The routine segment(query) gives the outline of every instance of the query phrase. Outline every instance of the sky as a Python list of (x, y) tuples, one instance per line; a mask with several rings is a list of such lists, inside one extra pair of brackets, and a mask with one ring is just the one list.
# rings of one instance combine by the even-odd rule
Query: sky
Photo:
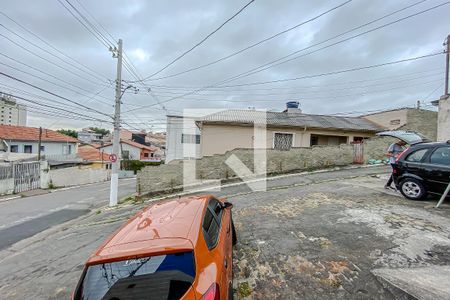
[[(28, 105), (28, 125), (57, 129), (62, 128), (80, 129), (91, 126), (111, 128), (114, 109), (114, 84), (117, 60), (105, 44), (113, 44), (122, 38), (126, 63), (122, 76), (124, 87), (131, 86), (122, 96), (121, 115), (124, 128), (164, 131), (167, 115), (181, 115), (184, 109), (263, 109), (282, 112), (287, 101), (298, 101), (304, 113), (354, 115), (381, 110), (415, 105), (418, 99), (426, 109), (434, 109), (429, 103), (444, 93), (445, 54), (391, 64), (384, 64), (444, 51), (443, 43), (450, 31), (450, 3), (408, 18), (407, 17), (447, 2), (443, 0), (378, 0), (314, 0), (254, 1), (197, 47), (159, 73), (148, 78), (208, 36), (249, 2), (234, 0), (185, 1), (47, 0), (36, 1), (17, 0), (1, 2), (0, 27), (0, 71), (16, 79), (0, 75), (0, 91), (16, 96), (19, 103)], [(229, 58), (182, 74), (178, 73), (221, 59), (302, 23), (295, 28)], [(264, 68), (260, 67), (294, 53), (287, 61)], [(101, 32), (108, 41), (94, 36), (96, 30)], [(236, 78), (253, 70), (260, 71)]]

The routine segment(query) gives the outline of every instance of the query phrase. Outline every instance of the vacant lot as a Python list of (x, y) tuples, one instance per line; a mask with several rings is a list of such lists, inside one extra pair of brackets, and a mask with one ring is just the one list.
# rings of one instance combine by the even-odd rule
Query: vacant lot
[[(450, 264), (450, 208), (447, 204), (440, 210), (432, 209), (433, 202), (411, 202), (383, 189), (383, 179), (372, 175), (386, 172), (386, 168), (368, 168), (292, 176), (269, 181), (269, 191), (252, 193), (244, 186), (233, 186), (225, 188), (218, 195), (227, 197), (234, 205), (233, 214), (237, 229), (239, 241), (234, 253), (235, 295), (237, 299), (393, 299), (391, 293), (382, 286), (370, 271), (375, 268)], [(142, 205), (131, 205), (112, 210), (99, 210), (78, 219), (47, 230), (0, 251), (0, 299), (67, 299), (76, 283), (86, 258), (103, 240)]]
[(326, 181), (326, 182), (286, 188), (275, 188), (270, 191), (237, 196), (232, 199), (235, 205), (234, 215), (240, 242), (235, 252), (235, 280), (236, 296), (240, 299), (394, 299), (391, 293), (382, 287), (370, 271), (375, 268), (384, 267), (411, 267), (438, 264), (444, 265), (450, 263), (450, 211), (448, 207), (439, 211), (433, 209), (430, 202), (412, 202), (396, 196), (394, 192), (386, 193), (382, 188), (383, 178), (364, 176), (359, 178)]

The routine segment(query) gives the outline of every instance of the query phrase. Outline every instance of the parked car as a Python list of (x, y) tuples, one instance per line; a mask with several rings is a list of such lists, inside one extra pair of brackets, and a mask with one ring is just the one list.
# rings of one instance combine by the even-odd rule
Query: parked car
[(232, 299), (233, 295), (232, 282), (232, 247), (237, 241), (231, 213), (232, 204), (222, 199), (217, 199), (212, 196), (196, 196), (179, 198), (153, 204), (140, 211), (102, 244), (88, 259), (73, 296), (75, 300), (117, 299), (197, 299), (201, 300)]
[(407, 198), (413, 200), (418, 200), (423, 199), (429, 194), (442, 195), (449, 184), (450, 180), (450, 141), (446, 142), (426, 142), (425, 138), (416, 133), (403, 131), (393, 131), (381, 133), (378, 135), (391, 136), (396, 137), (403, 140), (412, 146), (401, 153), (394, 164), (393, 173), (394, 182), (398, 190)]

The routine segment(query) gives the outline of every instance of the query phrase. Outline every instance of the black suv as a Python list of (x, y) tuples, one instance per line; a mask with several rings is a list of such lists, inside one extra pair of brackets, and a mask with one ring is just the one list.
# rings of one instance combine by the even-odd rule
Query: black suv
[[(393, 136), (403, 140), (411, 146), (398, 157), (394, 166), (393, 172), (394, 182), (398, 190), (407, 198), (413, 200), (418, 200), (423, 199), (429, 194), (442, 195), (449, 184), (450, 180), (450, 141), (446, 142), (428, 142), (420, 135), (412, 141), (403, 134), (391, 134), (378, 134)], [(407, 132), (410, 138), (413, 134), (412, 132)]]

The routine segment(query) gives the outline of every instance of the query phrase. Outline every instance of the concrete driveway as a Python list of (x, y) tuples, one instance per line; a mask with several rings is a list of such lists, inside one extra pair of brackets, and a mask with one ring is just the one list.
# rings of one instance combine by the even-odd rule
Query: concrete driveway
[[(233, 213), (238, 235), (238, 244), (234, 251), (234, 275), (235, 299), (394, 299), (392, 292), (380, 283), (372, 273), (373, 269), (446, 265), (450, 263), (450, 207), (447, 203), (441, 210), (433, 210), (432, 201), (414, 202), (403, 199), (394, 192), (383, 190), (387, 168), (363, 168), (358, 169), (289, 176), (269, 181), (268, 191), (253, 193), (244, 186), (229, 186), (216, 195), (227, 197), (234, 205)], [(23, 240), (0, 252), (0, 299), (67, 299), (75, 286), (87, 257), (104, 239), (143, 205), (129, 205), (113, 210), (105, 209), (86, 215)], [(374, 176), (381, 172), (382, 178)]]

